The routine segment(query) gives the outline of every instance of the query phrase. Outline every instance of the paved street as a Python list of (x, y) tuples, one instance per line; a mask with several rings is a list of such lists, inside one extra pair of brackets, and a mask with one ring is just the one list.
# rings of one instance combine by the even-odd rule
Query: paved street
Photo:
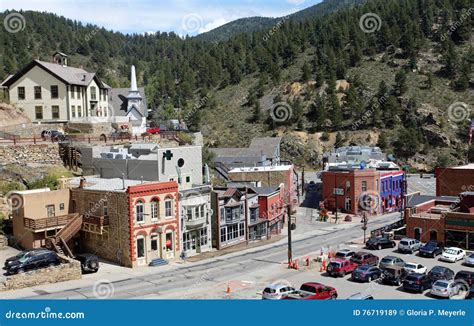
[[(135, 271), (128, 270), (121, 278), (115, 274), (103, 275), (88, 275), (82, 280), (39, 286), (29, 289), (8, 292), (4, 293), (7, 298), (70, 299), (95, 298), (102, 295), (99, 290), (104, 290), (104, 296), (119, 298), (207, 298), (227, 296), (226, 291), (228, 285), (231, 290), (231, 298), (258, 298), (257, 292), (262, 290), (262, 286), (277, 279), (289, 279), (292, 275), (302, 273), (286, 269), (287, 249), (287, 238), (278, 242), (211, 259), (196, 263), (175, 264), (164, 268), (148, 268)], [(310, 254), (315, 257), (322, 247), (330, 246), (337, 248), (362, 236), (362, 231), (353, 224), (332, 224), (317, 222), (313, 222), (316, 227), (312, 229), (307, 228), (307, 232), (295, 232), (293, 244), (294, 257), (298, 258)], [(375, 218), (369, 222), (369, 230), (380, 227), (398, 218), (399, 214), (392, 214)], [(105, 284), (97, 284), (100, 279)], [(107, 277), (97, 279), (101, 276)]]

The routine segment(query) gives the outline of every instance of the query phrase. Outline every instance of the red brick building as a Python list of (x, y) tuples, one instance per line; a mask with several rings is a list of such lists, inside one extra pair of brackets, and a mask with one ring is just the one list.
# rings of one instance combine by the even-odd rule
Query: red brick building
[(445, 168), (437, 168), (435, 172), (436, 182), (436, 196), (458, 196), (460, 193), (468, 191), (474, 191), (474, 163), (472, 163), (467, 165), (455, 167)]
[(267, 237), (269, 238), (273, 235), (280, 234), (283, 227), (286, 212), (286, 208), (284, 204), (285, 195), (283, 187), (263, 187), (255, 189), (258, 194), (259, 211), (260, 219), (267, 222)]
[(344, 213), (358, 214), (363, 209), (375, 215), (380, 213), (381, 206), (380, 203), (380, 190), (379, 186), (380, 172), (376, 170), (352, 169), (350, 170), (331, 170), (322, 172), (323, 194), (323, 199), (328, 209), (333, 211), (337, 208)]
[(405, 217), (408, 237), (418, 239), (424, 242), (431, 240), (436, 240), (441, 242), (448, 246), (458, 247), (470, 250), (474, 250), (474, 193), (470, 192), (460, 194), (459, 200), (452, 200), (434, 199), (425, 201), (417, 205), (407, 208), (405, 212)]

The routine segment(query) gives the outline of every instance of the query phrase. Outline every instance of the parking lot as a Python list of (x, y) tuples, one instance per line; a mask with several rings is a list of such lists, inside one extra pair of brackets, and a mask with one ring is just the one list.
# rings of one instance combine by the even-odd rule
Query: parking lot
[[(350, 274), (344, 277), (331, 277), (325, 272), (321, 273), (315, 270), (297, 272), (297, 271), (290, 276), (288, 280), (293, 286), (297, 288), (302, 284), (306, 282), (319, 282), (336, 288), (338, 292), (338, 299), (344, 299), (355, 293), (359, 292), (372, 295), (376, 299), (436, 299), (429, 295), (429, 289), (422, 294), (404, 291), (401, 287), (386, 285), (382, 284), (378, 281), (373, 281), (369, 283), (352, 282)], [(371, 252), (381, 259), (388, 255), (396, 256), (401, 258), (407, 262), (412, 262), (419, 263), (427, 267), (428, 271), (433, 267), (437, 265), (448, 267), (456, 273), (462, 270), (469, 270), (474, 271), (473, 267), (464, 266), (461, 261), (454, 263), (450, 263), (439, 261), (438, 258), (428, 258), (420, 257), (416, 254), (404, 254), (398, 253), (396, 249), (368, 250), (364, 249), (362, 245), (352, 245), (347, 248), (358, 251), (361, 250)], [(453, 297), (453, 299), (463, 299), (466, 293), (461, 293), (459, 296)]]
[[(443, 299), (430, 296), (430, 290), (426, 290), (422, 293), (407, 292), (400, 286), (396, 286), (386, 285), (377, 280), (367, 283), (353, 282), (350, 273), (344, 277), (334, 277), (330, 276), (325, 272), (320, 272), (318, 263), (314, 268), (307, 270), (300, 266), (300, 270), (290, 270), (286, 268), (285, 264), (270, 266), (261, 272), (261, 277), (253, 278), (244, 274), (240, 280), (235, 280), (230, 283), (231, 293), (226, 293), (225, 288), (226, 284), (222, 284), (218, 289), (207, 289), (207, 291), (197, 291), (193, 295), (189, 295), (190, 298), (211, 299), (261, 299), (262, 292), (265, 287), (272, 283), (288, 282), (292, 287), (299, 288), (304, 282), (318, 282), (336, 288), (338, 295), (338, 299), (346, 299), (350, 296), (357, 293), (370, 294), (376, 299)], [(390, 255), (402, 258), (405, 262), (412, 262), (421, 264), (427, 267), (428, 271), (433, 267), (437, 265), (448, 267), (456, 273), (462, 270), (474, 271), (473, 267), (464, 266), (461, 261), (454, 263), (441, 262), (438, 258), (428, 258), (420, 257), (416, 254), (404, 254), (398, 253), (396, 248), (392, 248), (379, 250), (366, 250), (362, 244), (353, 244), (345, 247), (355, 251), (367, 251), (377, 256), (381, 259), (386, 256)], [(465, 299), (465, 293), (464, 292), (450, 299)], [(268, 278), (263, 275), (279, 275), (279, 278)], [(165, 298), (178, 298), (175, 295), (165, 296)]]

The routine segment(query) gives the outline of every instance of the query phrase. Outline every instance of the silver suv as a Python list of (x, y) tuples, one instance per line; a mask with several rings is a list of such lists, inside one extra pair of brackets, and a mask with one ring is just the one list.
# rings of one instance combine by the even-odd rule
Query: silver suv
[(422, 244), (419, 240), (408, 238), (404, 238), (399, 242), (398, 247), (398, 251), (403, 253), (405, 252), (412, 253), (419, 250), (421, 248)]

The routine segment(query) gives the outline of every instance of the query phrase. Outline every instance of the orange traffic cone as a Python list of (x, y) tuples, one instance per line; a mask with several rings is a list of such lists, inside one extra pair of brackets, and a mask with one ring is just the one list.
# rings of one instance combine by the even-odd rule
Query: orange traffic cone
[(231, 293), (231, 289), (228, 283), (227, 286), (226, 293), (229, 294)]
[(322, 265), (323, 271), (326, 271), (327, 266), (326, 265), (326, 260), (323, 260), (323, 264)]
[(298, 270), (298, 260), (295, 260), (294, 269)]
[(288, 264), (288, 269), (293, 269), (293, 265), (291, 260)]

